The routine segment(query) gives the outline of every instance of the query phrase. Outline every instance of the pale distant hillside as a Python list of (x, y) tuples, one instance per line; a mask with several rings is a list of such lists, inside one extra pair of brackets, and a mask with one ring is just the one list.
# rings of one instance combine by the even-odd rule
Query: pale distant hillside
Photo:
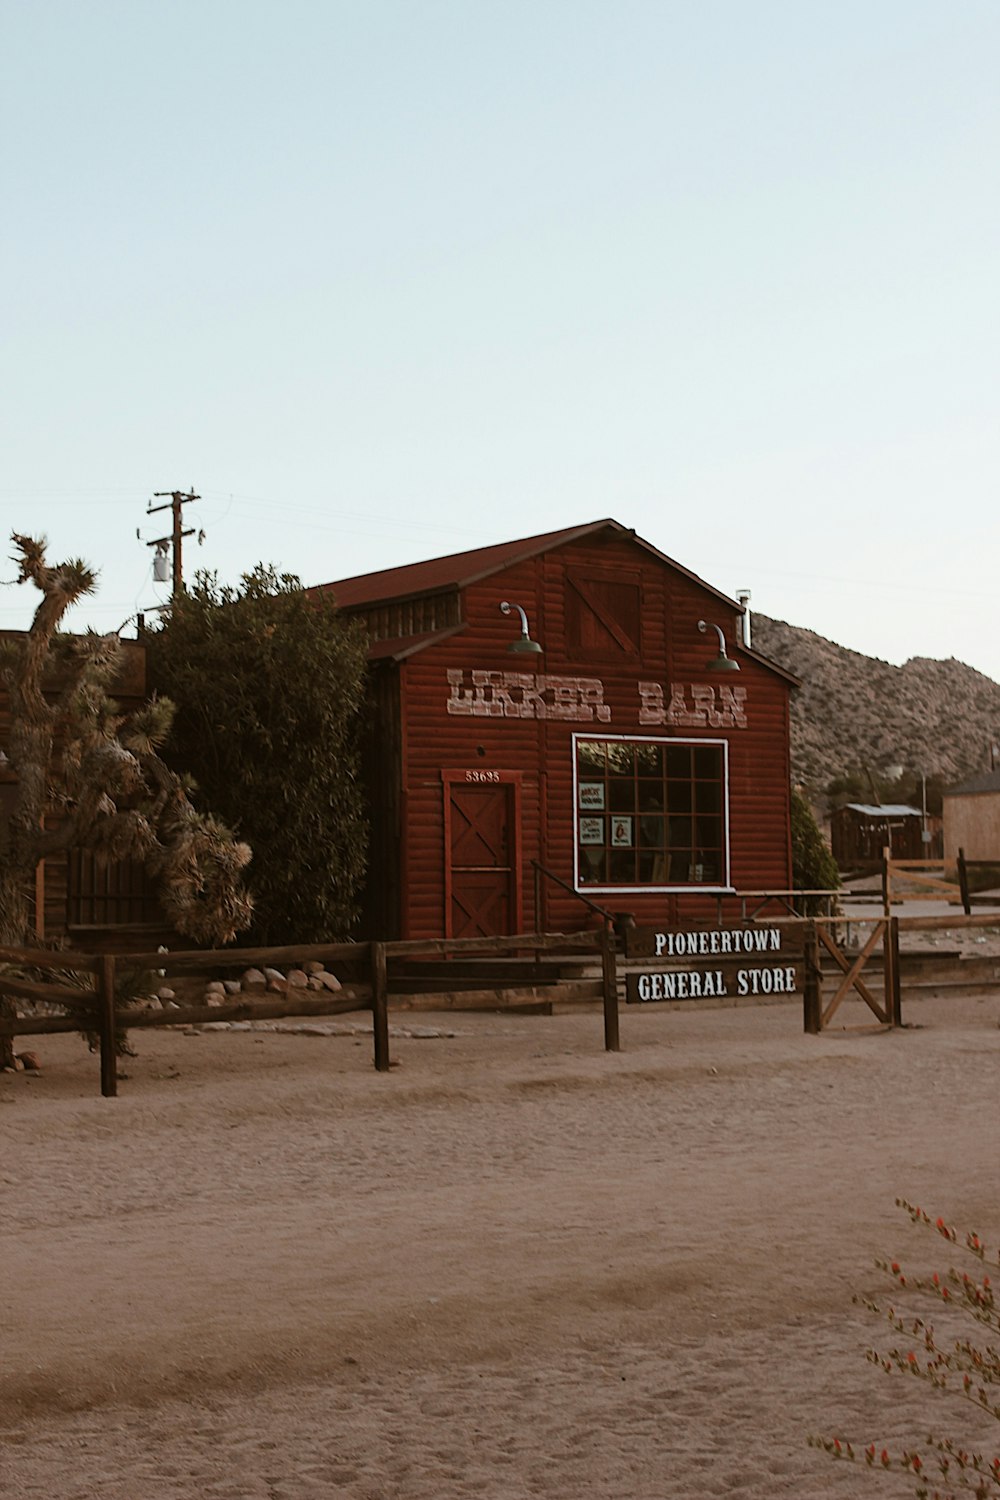
[(818, 792), (834, 778), (871, 766), (877, 775), (893, 764), (952, 782), (989, 768), (989, 743), (1000, 741), (1000, 684), (957, 660), (910, 659), (900, 668), (839, 646), (813, 632), (756, 614), (753, 619), (753, 648), (802, 678), (802, 686), (792, 698), (792, 756), (794, 777)]

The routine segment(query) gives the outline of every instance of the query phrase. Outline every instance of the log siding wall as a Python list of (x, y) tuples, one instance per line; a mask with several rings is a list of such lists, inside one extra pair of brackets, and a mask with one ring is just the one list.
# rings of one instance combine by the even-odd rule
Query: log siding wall
[[(446, 932), (443, 769), (466, 767), (471, 772), (519, 772), (521, 777), (521, 928), (580, 928), (592, 920), (582, 902), (548, 882), (542, 911), (534, 911), (534, 858), (572, 884), (576, 833), (572, 746), (574, 733), (642, 738), (726, 739), (729, 746), (730, 885), (737, 889), (787, 889), (791, 880), (789, 793), (789, 685), (785, 677), (737, 651), (737, 615), (727, 613), (718, 596), (623, 537), (610, 540), (598, 537), (560, 547), (471, 585), (463, 594), (464, 629), (390, 669), (399, 701), (399, 793), (401, 799), (399, 936), (417, 938), (438, 936)], [(461, 716), (448, 714), (449, 669), (467, 674), (476, 669), (601, 679), (610, 722)], [(586, 657), (567, 647), (566, 571), (599, 572), (636, 580), (641, 590), (641, 658), (609, 645)], [(662, 683), (667, 702), (671, 683), (737, 686), (746, 690), (746, 729), (640, 724), (640, 681)], [(661, 921), (716, 910), (711, 895), (688, 887), (677, 891), (595, 891), (592, 898), (609, 908), (632, 911), (640, 921)], [(544, 655), (510, 655), (507, 648), (519, 632), (516, 616), (502, 616), (498, 604), (505, 599), (527, 610), (530, 634), (544, 646)], [(701, 618), (724, 629), (730, 654), (740, 659), (740, 674), (708, 674), (705, 663), (716, 654), (716, 637), (697, 630)]]

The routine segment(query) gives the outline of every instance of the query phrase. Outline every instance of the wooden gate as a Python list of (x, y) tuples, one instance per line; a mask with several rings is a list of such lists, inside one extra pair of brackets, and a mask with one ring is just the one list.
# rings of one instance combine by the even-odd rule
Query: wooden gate
[(515, 772), (443, 772), (445, 796), (445, 937), (464, 938), (512, 934), (521, 931), (520, 805), (520, 779)]
[[(872, 922), (872, 931), (860, 951), (850, 956), (844, 953), (833, 937), (828, 922), (811, 921), (806, 934), (805, 958), (804, 1029), (811, 1033), (819, 1033), (829, 1025), (842, 1002), (853, 992), (867, 1005), (880, 1025), (890, 1027), (901, 1025), (901, 1004), (898, 918), (885, 918)], [(881, 1003), (862, 978), (863, 969), (881, 942), (883, 959), (883, 995)], [(824, 980), (824, 960), (833, 967), (833, 988)]]

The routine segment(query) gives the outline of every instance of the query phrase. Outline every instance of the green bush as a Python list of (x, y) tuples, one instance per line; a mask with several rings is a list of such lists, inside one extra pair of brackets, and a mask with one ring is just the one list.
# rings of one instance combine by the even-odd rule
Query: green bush
[(305, 594), (298, 579), (260, 564), (235, 588), (220, 586), (214, 574), (198, 573), (193, 588), (172, 603), (160, 629), (146, 637), (151, 684), (177, 705), (170, 750), (172, 765), (192, 775), (207, 800), (253, 848), (247, 880), (256, 905), (250, 939), (263, 945), (333, 941), (346, 935), (356, 916), (358, 894), (364, 873), (367, 832), (359, 783), (359, 712), (364, 690), (367, 646), (361, 629), (344, 623), (329, 598)]
[[(830, 850), (824, 839), (807, 800), (798, 789), (793, 788), (791, 794), (791, 828), (793, 885), (796, 890), (836, 890), (841, 884), (838, 867)], [(804, 897), (799, 903), (803, 908), (804, 915), (818, 908), (819, 901)]]

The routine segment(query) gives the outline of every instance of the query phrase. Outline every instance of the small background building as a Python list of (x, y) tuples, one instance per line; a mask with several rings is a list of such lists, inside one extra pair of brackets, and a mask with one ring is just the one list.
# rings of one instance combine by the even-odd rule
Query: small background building
[[(893, 859), (941, 858), (941, 819), (928, 816), (924, 819), (920, 809), (903, 804), (868, 804), (850, 803), (833, 811), (830, 816), (831, 850), (841, 870), (880, 864), (885, 846), (890, 847)], [(925, 827), (931, 838), (925, 841), (922, 836)]]
[[(372, 675), (367, 771), (373, 825), (364, 931), (386, 939), (489, 935), (537, 930), (577, 930), (596, 919), (581, 896), (646, 923), (716, 912), (716, 898), (738, 890), (786, 889), (791, 885), (789, 723), (790, 674), (739, 644), (740, 605), (611, 519), (324, 585), (345, 615), (363, 618), (370, 636)], [(739, 671), (716, 671), (720, 630)], [(518, 608), (526, 614), (528, 639), (522, 634)]]
[(959, 849), (963, 849), (966, 859), (994, 861), (1000, 865), (1000, 768), (969, 779), (946, 791), (943, 796), (944, 858), (950, 861), (957, 860)]

